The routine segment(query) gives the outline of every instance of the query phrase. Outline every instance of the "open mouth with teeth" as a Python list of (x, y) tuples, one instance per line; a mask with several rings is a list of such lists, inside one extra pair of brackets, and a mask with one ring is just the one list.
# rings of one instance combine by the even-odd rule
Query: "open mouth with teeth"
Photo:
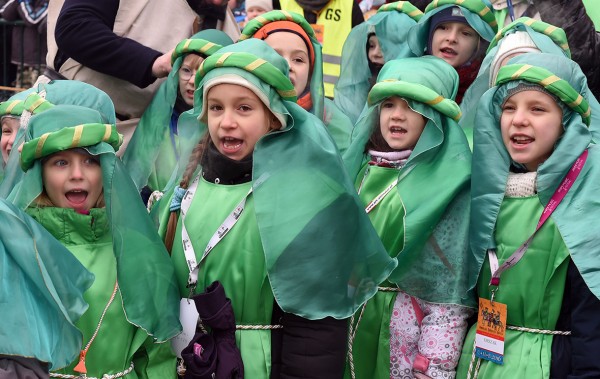
[(513, 144), (521, 146), (524, 146), (535, 141), (535, 139), (531, 137), (519, 135), (517, 136), (512, 136), (510, 139)]
[(446, 47), (441, 49), (440, 48), (440, 52), (445, 56), (449, 56), (453, 57), (459, 54), (453, 49), (448, 47)]
[(88, 191), (82, 190), (73, 190), (65, 193), (65, 197), (68, 201), (70, 203), (74, 206), (79, 206), (83, 205), (86, 200), (88, 196)]
[(393, 135), (403, 135), (407, 133), (408, 132), (406, 129), (399, 126), (392, 126), (394, 127), (390, 127), (390, 133)]
[(241, 147), (243, 143), (243, 140), (231, 137), (226, 137), (222, 139), (222, 146), (225, 152), (229, 153), (233, 153), (238, 151)]

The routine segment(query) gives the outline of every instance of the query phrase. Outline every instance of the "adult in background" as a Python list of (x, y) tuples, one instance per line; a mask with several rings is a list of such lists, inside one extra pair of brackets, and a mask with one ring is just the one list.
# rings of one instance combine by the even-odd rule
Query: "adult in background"
[[(125, 135), (127, 143), (138, 121), (162, 81), (156, 79), (167, 76), (171, 68), (171, 51), (179, 41), (192, 35), (194, 23), (199, 14), (206, 15), (202, 17), (202, 27), (227, 26), (232, 25), (232, 38), (236, 39), (239, 34), (234, 20), (228, 22), (226, 5), (222, 10), (223, 21), (219, 23), (218, 16), (208, 11), (221, 10), (221, 0), (175, 0), (171, 1), (149, 0), (108, 0), (99, 2), (92, 0), (51, 0), (49, 5), (47, 75), (51, 79), (75, 79), (89, 83), (105, 91), (112, 98), (119, 121), (119, 131)], [(119, 152), (125, 151), (126, 142)]]

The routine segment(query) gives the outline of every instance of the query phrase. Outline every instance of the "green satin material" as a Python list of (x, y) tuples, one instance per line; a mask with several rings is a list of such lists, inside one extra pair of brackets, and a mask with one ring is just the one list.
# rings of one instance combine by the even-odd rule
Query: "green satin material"
[[(353, 355), (355, 370), (357, 378), (390, 378), (390, 321), (396, 296), (396, 292), (387, 292), (379, 291), (373, 298), (368, 301), (360, 322), (353, 345)], [(394, 257), (404, 248), (404, 225), (405, 209), (398, 191), (391, 191), (368, 215), (390, 256)], [(368, 204), (398, 177), (398, 169), (365, 165), (357, 177), (356, 188), (362, 184), (359, 196), (364, 205)], [(349, 367), (347, 364), (345, 378), (350, 378)], [(393, 286), (386, 280), (381, 286)], [(370, 170), (365, 178), (364, 174), (366, 169)]]
[(171, 139), (169, 129), (165, 132), (164, 139), (157, 149), (158, 151), (154, 167), (147, 180), (147, 186), (153, 190), (163, 190), (167, 185), (172, 175), (174, 170), (177, 166), (177, 155), (179, 152), (179, 143), (180, 137), (177, 135), (173, 135), (174, 143)]
[[(95, 331), (101, 316), (113, 292), (117, 274), (117, 264), (113, 250), (112, 239), (106, 209), (92, 209), (89, 215), (82, 215), (69, 208), (49, 208), (28, 208), (27, 212), (56, 238), (68, 248), (71, 252), (96, 278), (89, 290), (85, 292), (84, 298), (89, 304), (88, 310), (75, 325), (83, 332), (83, 346), (87, 345)], [(86, 356), (87, 376), (100, 377), (105, 374), (113, 374), (127, 369), (132, 361), (140, 365), (124, 378), (131, 379), (143, 378), (147, 375), (163, 378), (174, 378), (175, 359), (170, 350), (169, 344), (147, 344), (152, 341), (145, 331), (128, 322), (123, 309), (120, 291), (117, 291), (115, 298), (106, 312), (101, 327)], [(72, 370), (80, 359), (76, 359), (69, 367), (58, 372), (65, 374), (78, 374)], [(145, 362), (150, 355), (158, 355), (152, 360)]]
[(350, 139), (353, 128), (353, 124), (346, 114), (339, 109), (330, 99), (326, 98), (324, 100), (324, 110), (323, 121), (326, 127), (327, 131), (334, 141), (341, 155), (347, 150), (350, 143)]
[[(532, 328), (554, 330), (561, 308), (569, 259), (569, 253), (555, 224), (551, 217), (538, 232), (520, 262), (502, 274), (500, 286), (494, 299), (507, 305), (507, 324)], [(552, 335), (507, 330), (505, 341), (505, 351), (504, 364), (501, 366), (482, 360), (479, 379), (510, 379), (518, 377), (529, 378), (549, 378), (552, 340)], [(537, 196), (522, 198), (505, 198), (500, 208), (495, 235), (498, 259), (500, 265), (533, 233), (543, 208)], [(476, 325), (471, 328), (467, 336), (457, 371), (457, 378), (465, 378), (472, 355)], [(479, 296), (490, 300), (491, 295), (488, 284), (491, 277), (489, 259), (486, 257), (477, 285)]]
[(49, 364), (50, 370), (65, 367), (77, 357), (81, 346), (82, 334), (74, 324), (88, 308), (83, 293), (92, 285), (94, 278), (69, 251), (65, 248), (41, 226), (23, 212), (4, 200), (0, 200), (0, 306), (2, 317), (0, 324), (0, 354), (10, 356), (33, 357), (38, 360)]
[[(253, 195), (247, 198), (244, 211), (234, 226), (201, 263), (196, 293), (200, 293), (215, 280), (221, 281), (227, 297), (231, 299), (237, 325), (270, 325), (274, 299), (267, 275), (264, 253), (256, 222)], [(185, 222), (198, 261), (210, 239), (222, 223), (248, 193), (251, 183), (236, 185), (219, 185), (201, 179), (195, 196), (186, 215)], [(269, 379), (271, 369), (271, 332), (267, 330), (237, 330), (236, 335), (236, 344), (240, 349), (244, 363), (244, 373), (246, 378)], [(189, 290), (186, 286), (189, 272), (181, 242), (181, 218), (179, 218), (172, 254), (181, 296), (186, 298), (189, 294)]]

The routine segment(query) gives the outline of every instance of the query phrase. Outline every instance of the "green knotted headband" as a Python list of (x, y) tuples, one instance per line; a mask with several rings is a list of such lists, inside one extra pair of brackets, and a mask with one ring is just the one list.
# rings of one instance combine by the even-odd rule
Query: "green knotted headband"
[(218, 44), (202, 39), (185, 39), (178, 43), (173, 52), (171, 58), (171, 64), (173, 65), (178, 58), (186, 54), (193, 53), (201, 54), (203, 56), (209, 56), (213, 54), (223, 47)]
[(298, 14), (281, 10), (274, 10), (262, 15), (258, 16), (252, 20), (250, 20), (244, 28), (238, 41), (242, 41), (253, 37), (257, 31), (269, 23), (279, 21), (289, 21), (297, 24), (302, 27), (302, 28), (313, 42), (318, 43), (314, 31), (305, 18)]
[(479, 0), (433, 0), (426, 8), (425, 13), (429, 13), (430, 11), (439, 7), (447, 5), (453, 5), (462, 7), (474, 13), (479, 15), (493, 30), (497, 30), (497, 22), (494, 16), (492, 9), (486, 5), (483, 1)]
[(72, 127), (66, 127), (54, 132), (46, 133), (37, 138), (30, 140), (23, 145), (21, 156), (21, 167), (25, 171), (31, 168), (36, 160), (57, 152), (79, 147), (93, 146), (101, 142), (105, 142), (111, 145), (116, 151), (123, 141), (123, 136), (118, 133), (115, 125), (111, 124), (89, 123), (91, 124), (83, 124)]
[(24, 109), (24, 100), (8, 100), (0, 103), (0, 116), (5, 116), (9, 115), (16, 116), (20, 116)]
[(580, 114), (585, 124), (589, 127), (591, 119), (591, 109), (587, 100), (565, 80), (560, 78), (551, 72), (543, 68), (534, 66), (527, 64), (511, 64), (503, 67), (499, 70), (496, 82), (497, 86), (501, 85), (510, 81), (519, 80), (524, 80), (541, 86), (551, 93), (555, 95), (569, 107), (574, 111)]
[(239, 68), (252, 74), (271, 86), (276, 90), (283, 100), (296, 102), (297, 98), (295, 90), (291, 82), (288, 77), (273, 65), (265, 60), (249, 53), (241, 52), (228, 52), (226, 53), (219, 53), (212, 55), (201, 63), (196, 75), (195, 84), (197, 88), (200, 82), (208, 72), (216, 68), (226, 67)]
[(547, 23), (527, 17), (522, 17), (512, 22), (500, 30), (491, 42), (486, 53), (489, 53), (508, 32), (518, 28), (517, 25), (522, 24), (530, 27), (535, 31), (547, 36), (558, 46), (563, 50), (568, 58), (571, 58), (571, 53), (567, 39), (567, 37), (563, 29)]
[(396, 2), (390, 3), (382, 5), (378, 10), (377, 13), (383, 12), (394, 11), (400, 12), (405, 14), (417, 22), (420, 20), (424, 13), (422, 12), (408, 1), (398, 1)]
[(414, 83), (393, 79), (387, 79), (375, 84), (369, 93), (368, 100), (368, 105), (371, 106), (384, 99), (394, 96), (411, 99), (429, 106), (444, 115), (458, 121), (462, 114), (460, 108), (453, 100), (445, 98), (430, 88), (422, 84)]

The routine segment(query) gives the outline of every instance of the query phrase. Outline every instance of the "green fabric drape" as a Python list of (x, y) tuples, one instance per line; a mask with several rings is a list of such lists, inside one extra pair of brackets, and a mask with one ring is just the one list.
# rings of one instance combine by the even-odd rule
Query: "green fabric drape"
[(431, 56), (417, 58), (406, 58), (388, 62), (379, 74), (378, 81), (369, 94), (369, 107), (363, 114), (354, 131), (351, 146), (343, 157), (351, 177), (357, 182), (364, 171), (365, 147), (374, 127), (379, 126), (379, 107), (382, 101), (392, 96), (398, 96), (406, 99), (412, 109), (424, 116), (427, 120), (426, 126), (405, 166), (397, 172), (399, 180), (396, 188), (404, 206), (406, 214), (403, 227), (404, 243), (399, 251), (387, 251), (390, 255), (397, 256), (398, 266), (387, 279), (409, 294), (430, 302), (452, 303), (474, 306), (473, 300), (466, 297), (467, 284), (464, 261), (467, 255), (466, 222), (458, 220), (467, 219), (469, 185), (471, 156), (466, 139), (455, 121), (460, 115), (460, 110), (453, 100), (458, 88), (458, 76), (455, 70), (441, 59)]
[(68, 365), (77, 357), (82, 345), (82, 334), (74, 324), (88, 308), (82, 294), (91, 286), (94, 278), (69, 251), (58, 242), (42, 227), (23, 212), (4, 200), (0, 200), (0, 241), (0, 308), (2, 308), (2, 321), (0, 325), (0, 354), (11, 356), (32, 357), (49, 364), (49, 369), (57, 369)]

